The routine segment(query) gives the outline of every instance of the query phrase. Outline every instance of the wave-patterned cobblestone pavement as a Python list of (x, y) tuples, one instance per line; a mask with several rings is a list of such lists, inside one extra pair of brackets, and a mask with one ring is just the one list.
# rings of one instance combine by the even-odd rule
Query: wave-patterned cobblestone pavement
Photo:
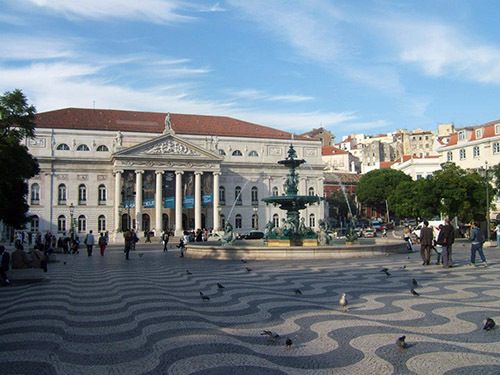
[[(144, 250), (144, 256), (127, 261), (118, 249), (108, 251), (106, 256), (58, 255), (60, 262), (50, 265), (49, 281), (0, 287), (0, 374), (169, 374), (173, 375), (258, 374), (265, 375), (294, 374), (500, 374), (500, 330), (483, 331), (484, 320), (489, 317), (500, 323), (499, 248), (486, 248), (490, 268), (465, 268), (469, 248), (457, 244), (455, 252), (458, 267), (447, 270), (435, 265), (422, 267), (417, 254), (345, 260), (248, 262), (181, 259), (172, 250), (166, 254), (150, 246)], [(341, 293), (346, 293), (349, 304), (347, 313), (338, 303)], [(396, 338), (406, 335), (407, 348), (401, 351), (395, 344)], [(413, 277), (417, 280), (419, 297), (410, 293)], [(264, 329), (280, 334), (279, 340), (261, 334)], [(284, 343), (288, 337), (294, 342), (289, 350)], [(379, 271), (386, 266), (392, 276)], [(202, 300), (200, 292), (210, 299)]]

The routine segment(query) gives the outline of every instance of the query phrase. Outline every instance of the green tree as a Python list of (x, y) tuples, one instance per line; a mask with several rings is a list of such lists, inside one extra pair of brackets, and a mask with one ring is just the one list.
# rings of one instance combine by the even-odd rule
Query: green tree
[(366, 173), (360, 180), (356, 188), (356, 196), (361, 203), (368, 206), (376, 207), (381, 212), (385, 212), (385, 202), (400, 183), (404, 181), (411, 182), (411, 177), (400, 171), (392, 169), (378, 169)]
[(27, 99), (21, 91), (16, 89), (12, 92), (5, 92), (0, 98), (0, 168), (2, 175), (0, 182), (0, 219), (5, 223), (15, 228), (21, 228), (29, 219), (26, 215), (29, 207), (26, 201), (28, 190), (27, 180), (39, 173), (38, 163), (34, 157), (29, 154), (27, 147), (21, 143), (23, 139), (34, 137), (35, 131), (35, 108), (27, 103)]
[(422, 179), (414, 181), (402, 181), (393, 191), (389, 197), (388, 201), (391, 209), (398, 217), (423, 218), (430, 218), (439, 214), (439, 196), (436, 191), (432, 178)]
[[(354, 195), (350, 194), (345, 195), (341, 190), (337, 190), (332, 192), (330, 196), (327, 199), (329, 206), (329, 216), (334, 218), (338, 220), (344, 219), (344, 221), (349, 217), (349, 205), (353, 211), (353, 215), (355, 215), (356, 204), (354, 199)], [(347, 201), (350, 202), (348, 207)]]

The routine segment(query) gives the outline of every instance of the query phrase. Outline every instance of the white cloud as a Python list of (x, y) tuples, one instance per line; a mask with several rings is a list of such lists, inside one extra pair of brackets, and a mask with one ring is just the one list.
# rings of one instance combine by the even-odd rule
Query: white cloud
[(258, 100), (270, 102), (292, 102), (290, 103), (304, 102), (314, 100), (314, 98), (309, 96), (293, 95), (272, 95), (264, 91), (260, 90), (250, 89), (245, 89), (247, 90), (231, 91), (230, 90), (230, 94), (236, 97), (249, 99), (254, 100)]
[(106, 18), (143, 19), (159, 23), (168, 22), (176, 22), (192, 20), (194, 18), (179, 13), (185, 8), (183, 2), (175, 0), (144, 0), (138, 1), (130, 0), (128, 1), (118, 0), (26, 0), (37, 6), (68, 17), (87, 18), (93, 18), (97, 19)]
[(46, 38), (29, 36), (20, 36), (5, 34), (3, 37), (2, 43), (0, 43), (0, 59), (5, 60), (26, 60), (49, 59), (68, 57), (74, 54), (72, 46), (71, 48), (69, 43), (58, 40)]
[(414, 64), (424, 71), (428, 75), (434, 77), (449, 76), (472, 81), (486, 83), (500, 84), (500, 47), (477, 41), (463, 33), (458, 29), (448, 25), (429, 21), (399, 20), (380, 25), (381, 28), (386, 30), (386, 37), (395, 43), (399, 50), (398, 55), (402, 62)]

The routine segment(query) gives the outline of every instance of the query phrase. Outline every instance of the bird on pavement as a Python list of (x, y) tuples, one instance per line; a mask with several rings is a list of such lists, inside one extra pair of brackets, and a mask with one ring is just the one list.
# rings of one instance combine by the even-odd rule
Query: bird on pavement
[(224, 289), (225, 288), (222, 284), (218, 283), (217, 284), (217, 288), (220, 289)]
[(401, 266), (401, 270), (405, 270), (406, 269), (406, 265), (402, 265), (404, 266)]
[(250, 273), (250, 272), (253, 270), (247, 267), (245, 267), (246, 271)]
[(406, 336), (402, 335), (404, 336), (399, 337), (396, 341), (396, 345), (398, 346), (399, 350), (402, 350), (407, 348), (407, 343), (405, 342)]
[(346, 312), (348, 308), (347, 309), (348, 301), (346, 298), (346, 294), (344, 293), (343, 292), (339, 301), (340, 306), (344, 307), (343, 308), (343, 311)]
[(387, 277), (391, 276), (391, 273), (387, 272), (389, 271), (384, 271), (384, 273), (385, 273)]
[(388, 272), (388, 268), (385, 268), (385, 267), (381, 269), (380, 272), (384, 272), (384, 273)]
[(292, 340), (290, 338), (286, 338), (286, 346), (287, 350), (291, 348), (292, 344)]
[(188, 270), (186, 270), (186, 274), (188, 275), (192, 275), (192, 273)]
[(300, 289), (295, 289), (294, 291), (295, 295), (302, 295), (302, 293)]
[(416, 279), (414, 278), (413, 277), (412, 284), (415, 288), (416, 287), (418, 286), (418, 283)]
[(487, 318), (485, 323), (483, 329), (488, 331), (494, 329), (494, 328), (496, 324), (494, 320), (490, 318)]
[(280, 337), (281, 336), (277, 333), (269, 330), (263, 330), (261, 334), (261, 335), (265, 335), (269, 337), (270, 339), (275, 340), (279, 339)]
[(143, 257), (144, 253), (139, 253), (138, 255), (141, 259)]
[(200, 291), (199, 294), (200, 292), (200, 298), (204, 301), (209, 301), (210, 299), (210, 297), (205, 295)]
[(421, 295), (417, 292), (412, 288), (411, 287), (410, 293), (411, 291), (412, 295), (416, 296), (420, 296)]
[(243, 259), (241, 259), (242, 264), (243, 263), (247, 263), (247, 260)]

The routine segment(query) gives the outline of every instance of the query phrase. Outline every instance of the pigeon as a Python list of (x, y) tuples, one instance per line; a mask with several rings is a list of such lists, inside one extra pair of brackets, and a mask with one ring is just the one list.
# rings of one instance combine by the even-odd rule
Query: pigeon
[(224, 289), (225, 288), (222, 284), (218, 283), (217, 284), (217, 288), (220, 289)]
[(383, 268), (379, 271), (382, 272), (387, 273), (388, 272), (388, 268), (384, 268), (386, 267)]
[(286, 338), (286, 346), (287, 350), (291, 348), (292, 344), (292, 340), (290, 338)]
[(192, 273), (188, 270), (186, 270), (186, 274), (188, 275), (192, 275)]
[(243, 259), (241, 259), (242, 264), (243, 263), (247, 263), (247, 260)]
[(494, 329), (494, 328), (496, 324), (494, 320), (490, 318), (487, 318), (484, 326), (483, 329), (488, 331)]
[(404, 336), (399, 337), (396, 341), (396, 345), (398, 346), (399, 350), (402, 350), (407, 348), (407, 343), (405, 342), (406, 336), (402, 335)]
[(418, 286), (417, 280), (414, 278), (413, 277), (412, 284), (415, 288), (416, 287)]
[(404, 266), (401, 266), (401, 270), (405, 270), (406, 269), (406, 265), (402, 265)]
[(278, 333), (268, 330), (263, 330), (261, 334), (261, 335), (265, 335), (269, 337), (271, 339), (276, 340), (280, 338), (280, 335)]
[(417, 292), (412, 288), (411, 287), (410, 293), (411, 291), (412, 295), (416, 296), (420, 296), (421, 295)]
[(250, 273), (250, 272), (253, 270), (247, 267), (245, 267), (246, 271)]
[(302, 295), (302, 293), (300, 289), (295, 289), (294, 291), (295, 295)]
[(141, 258), (144, 254), (145, 253), (140, 253), (137, 255)]
[(203, 301), (209, 301), (210, 299), (210, 297), (205, 295), (200, 291), (199, 294), (200, 292), (200, 296)]
[(384, 273), (385, 273), (387, 277), (391, 276), (391, 275), (388, 271), (384, 271)]
[(68, 262), (64, 262), (64, 265), (68, 264), (66, 263)]
[(344, 293), (343, 292), (339, 301), (339, 304), (343, 307), (343, 311), (346, 312), (348, 308), (347, 309), (348, 301), (346, 298), (346, 294)]

